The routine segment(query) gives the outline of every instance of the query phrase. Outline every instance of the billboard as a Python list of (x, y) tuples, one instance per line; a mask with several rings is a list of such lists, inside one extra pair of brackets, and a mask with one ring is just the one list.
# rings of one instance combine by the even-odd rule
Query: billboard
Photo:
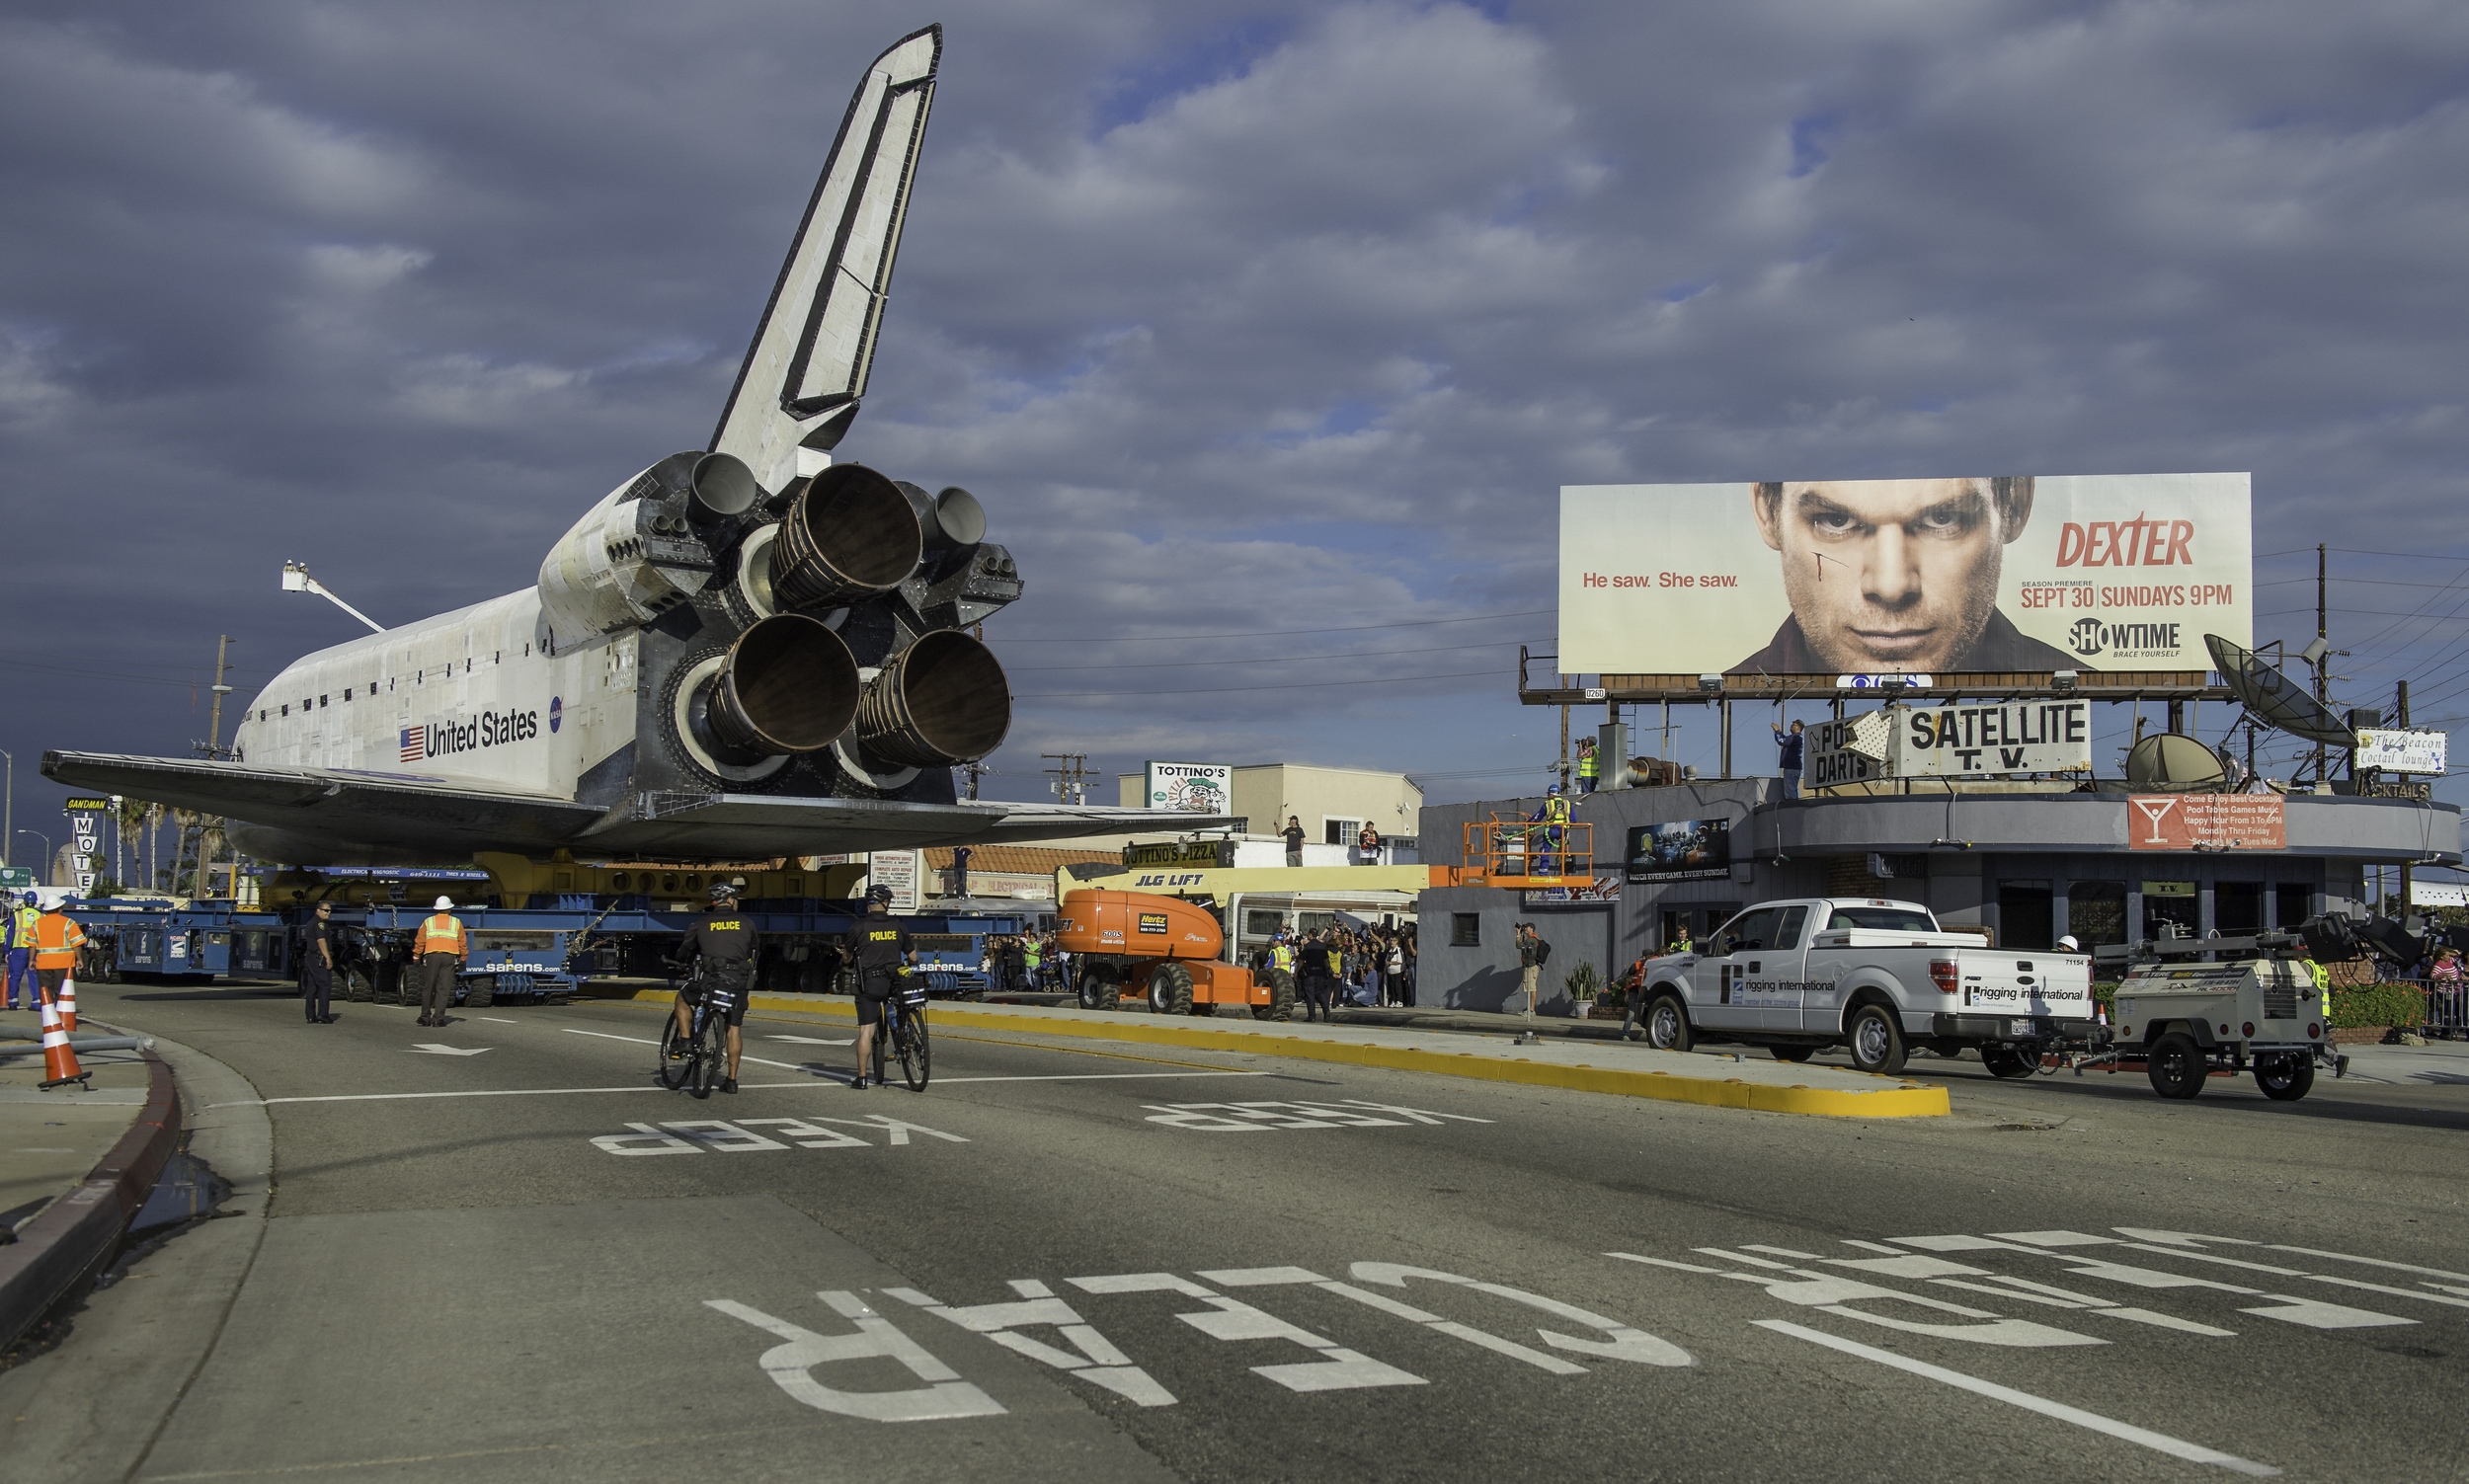
[(1627, 840), (1626, 875), (1629, 883), (1655, 883), (1728, 878), (1730, 871), (1728, 820), (1687, 820), (1632, 827)]
[(2108, 670), (2208, 671), (2207, 632), (2248, 647), (2252, 629), (2251, 477), (2240, 473), (1562, 487), (1557, 668), (1563, 673), (1756, 674), (1810, 676), (1927, 675)]
[(2090, 700), (2044, 699), (1959, 706), (1892, 707), (1820, 724), (1806, 733), (1803, 781), (1812, 788), (1888, 778), (2082, 772), (2092, 769)]
[(1146, 764), (1144, 806), (1151, 809), (1218, 815), (1231, 813), (1231, 766), (1151, 760)]
[(2128, 848), (2135, 850), (2171, 851), (2285, 849), (2285, 802), (2279, 795), (2165, 794), (2129, 796)]

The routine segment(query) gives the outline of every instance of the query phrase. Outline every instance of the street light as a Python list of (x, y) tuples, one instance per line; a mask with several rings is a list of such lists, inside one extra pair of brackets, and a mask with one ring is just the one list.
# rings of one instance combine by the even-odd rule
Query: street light
[(50, 868), (51, 848), (47, 834), (31, 828), (23, 831), (13, 831), (11, 838), (13, 839), (15, 833), (33, 833), (45, 842), (45, 849), (43, 860), (42, 874), (46, 876)]

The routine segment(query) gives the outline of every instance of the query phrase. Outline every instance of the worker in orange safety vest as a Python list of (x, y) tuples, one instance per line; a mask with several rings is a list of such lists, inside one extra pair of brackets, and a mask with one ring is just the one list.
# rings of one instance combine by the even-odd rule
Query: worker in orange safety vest
[(57, 1000), (63, 981), (74, 972), (79, 950), (88, 939), (82, 928), (55, 905), (37, 920), (35, 935), (37, 976), (41, 998)]
[(447, 1023), (446, 1012), (452, 997), (457, 973), (468, 960), (468, 939), (463, 925), (449, 912), (453, 904), (449, 898), (440, 896), (434, 902), (434, 914), (422, 922), (415, 946), (422, 1009), (418, 1024), (425, 1027), (442, 1027)]

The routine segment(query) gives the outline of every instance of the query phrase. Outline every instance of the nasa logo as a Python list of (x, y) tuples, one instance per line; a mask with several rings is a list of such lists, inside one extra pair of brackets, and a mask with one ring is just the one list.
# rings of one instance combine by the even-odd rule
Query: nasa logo
[(553, 697), (548, 710), (548, 729), (553, 735), (559, 731), (562, 719), (562, 697)]

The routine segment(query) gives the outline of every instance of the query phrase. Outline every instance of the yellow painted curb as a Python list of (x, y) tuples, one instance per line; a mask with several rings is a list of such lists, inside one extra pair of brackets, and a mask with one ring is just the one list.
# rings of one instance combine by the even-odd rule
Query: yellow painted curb
[[(1363, 1065), (1757, 1111), (1825, 1116), (1882, 1118), (1945, 1116), (1951, 1111), (1946, 1087), (1898, 1084), (1862, 1092), (1751, 1083), (1740, 1080), (1529, 1061), (1467, 1053), (1447, 1054), (1421, 1050), (1178, 1026), (1057, 1020), (961, 1007), (937, 1001), (930, 1012), (936, 1024), (1075, 1038), (1242, 1053)], [(854, 1020), (853, 1006), (757, 994), (749, 998), (750, 1009), (795, 1012)], [(667, 1004), (669, 991), (643, 990), (633, 999)]]

